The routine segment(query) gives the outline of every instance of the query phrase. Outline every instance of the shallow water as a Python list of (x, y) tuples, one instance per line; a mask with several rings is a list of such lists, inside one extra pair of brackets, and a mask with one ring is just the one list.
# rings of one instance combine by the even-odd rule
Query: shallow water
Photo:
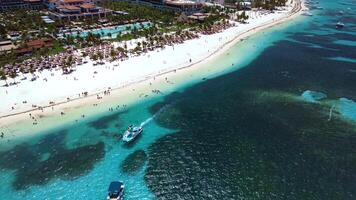
[[(108, 184), (115, 179), (125, 181), (126, 199), (355, 199), (356, 125), (335, 108), (329, 121), (330, 102), (343, 97), (355, 101), (356, 68), (355, 63), (333, 58), (338, 57), (356, 59), (356, 47), (335, 41), (356, 41), (355, 28), (356, 17), (354, 0), (337, 1), (325, 0), (319, 2), (324, 10), (313, 10), (314, 17), (300, 17), (291, 23), (262, 32), (237, 45), (209, 65), (220, 66), (224, 69), (217, 74), (202, 72), (202, 77), (196, 76), (189, 82), (176, 88), (178, 92), (162, 97), (156, 97), (129, 107), (90, 117), (83, 121), (49, 130), (43, 130), (43, 134), (27, 138), (22, 144), (6, 150), (0, 147), (0, 199), (105, 199)], [(134, 144), (124, 145), (120, 140), (127, 125), (144, 123), (144, 132)], [(318, 103), (309, 103), (299, 98), (305, 90), (322, 91), (328, 95)], [(343, 29), (336, 30), (332, 24), (342, 20), (347, 26)], [(340, 10), (345, 12), (341, 15), (337, 14)]]

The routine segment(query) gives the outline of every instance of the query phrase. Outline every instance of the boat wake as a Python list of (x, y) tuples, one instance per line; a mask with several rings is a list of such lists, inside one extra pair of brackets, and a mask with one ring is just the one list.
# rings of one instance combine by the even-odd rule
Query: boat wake
[(149, 123), (152, 119), (153, 121), (154, 116), (151, 117), (147, 119), (139, 125), (141, 126), (139, 127), (142, 127)]
[(156, 117), (164, 111), (169, 105), (166, 105), (164, 106), (157, 111), (153, 116), (147, 119), (140, 124), (140, 127), (143, 127), (149, 123)]

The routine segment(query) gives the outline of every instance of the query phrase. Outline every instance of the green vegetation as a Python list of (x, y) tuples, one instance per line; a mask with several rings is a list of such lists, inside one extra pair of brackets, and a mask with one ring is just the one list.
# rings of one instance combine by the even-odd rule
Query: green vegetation
[[(40, 38), (52, 38), (54, 45), (52, 48), (42, 48), (34, 51), (29, 55), (20, 55), (14, 50), (5, 54), (0, 54), (0, 77), (3, 75), (2, 68), (5, 64), (12, 64), (19, 63), (27, 59), (57, 54), (66, 50), (68, 47), (81, 48), (106, 44), (115, 41), (124, 41), (144, 37), (147, 39), (134, 48), (132, 52), (140, 52), (170, 44), (179, 43), (187, 39), (198, 37), (197, 33), (208, 34), (212, 34), (220, 31), (230, 26), (227, 19), (241, 22), (245, 22), (248, 18), (245, 12), (237, 12), (237, 9), (232, 8), (223, 8), (216, 6), (203, 7), (201, 11), (203, 19), (197, 18), (190, 18), (184, 14), (167, 10), (163, 10), (144, 5), (140, 5), (133, 2), (115, 1), (103, 1), (100, 6), (116, 11), (122, 11), (124, 14), (110, 15), (105, 19), (90, 18), (75, 20), (64, 20), (49, 24), (44, 23), (40, 16), (47, 14), (36, 11), (26, 10), (18, 10), (0, 13), (0, 41), (7, 38), (8, 35), (18, 35), (17, 39), (12, 40), (17, 47), (27, 47), (28, 41)], [(79, 31), (78, 36), (66, 35), (62, 38), (56, 37), (61, 28), (69, 29), (78, 27), (85, 29), (101, 28), (104, 26), (113, 26), (132, 23), (141, 23), (141, 27), (128, 27), (114, 38), (109, 35), (109, 39), (102, 39), (103, 33), (95, 34), (90, 33), (85, 37), (80, 37)], [(254, 6), (269, 9), (273, 9), (277, 6), (285, 5), (286, 0), (256, 0)], [(119, 52), (124, 55), (128, 52), (127, 48), (115, 50), (109, 54), (115, 55)], [(94, 60), (102, 60), (103, 55), (96, 54), (91, 56)], [(73, 59), (69, 59), (62, 65), (71, 67)], [(141, 22), (150, 22), (146, 28)], [(227, 2), (236, 2), (236, 0), (228, 0)]]
[(121, 21), (138, 20), (138, 19), (161, 23), (165, 25), (170, 25), (175, 22), (176, 13), (175, 13), (171, 11), (165, 11), (156, 9), (148, 6), (140, 5), (128, 2), (115, 2), (111, 1), (109, 2), (103, 3), (101, 6), (114, 10), (119, 11), (123, 11), (129, 13), (126, 15), (117, 15), (109, 16), (110, 21)]
[(284, 6), (286, 4), (287, 0), (267, 0), (269, 1), (263, 0), (255, 0), (254, 3), (254, 7), (260, 7), (264, 9), (271, 10), (275, 9), (278, 6)]
[(47, 24), (42, 21), (41, 16), (41, 12), (28, 10), (18, 10), (6, 12), (0, 14), (0, 39), (6, 39), (8, 34), (18, 34), (18, 40), (14, 41), (15, 45), (22, 47), (26, 47), (27, 42), (34, 39), (46, 37), (52, 38), (54, 42), (54, 48), (49, 49), (45, 48), (37, 50), (30, 55), (22, 56), (18, 56), (15, 51), (5, 54), (0, 55), (0, 67), (8, 63), (16, 63), (32, 57), (36, 57), (63, 52), (66, 46), (72, 46), (76, 48), (80, 48), (102, 44), (112, 41), (123, 41), (141, 37), (148, 37), (163, 33), (174, 32), (189, 29), (193, 29), (208, 30), (210, 26), (217, 22), (228, 18), (228, 15), (224, 14), (220, 8), (213, 8), (205, 9), (204, 12), (208, 12), (212, 14), (202, 22), (193, 20), (185, 21), (179, 21), (178, 18), (181, 15), (172, 11), (166, 11), (143, 5), (139, 5), (131, 2), (111, 2), (107, 1), (99, 5), (113, 10), (125, 12), (129, 14), (115, 15), (108, 15), (105, 22), (113, 25), (147, 21), (151, 22), (150, 28), (143, 28), (143, 24), (141, 29), (135, 28), (124, 31), (115, 38), (106, 40), (101, 39), (100, 35), (90, 34), (84, 38), (82, 37), (66, 36), (62, 39), (58, 39), (56, 35), (61, 27), (71, 28), (78, 27), (85, 29), (96, 27), (99, 28), (100, 24), (97, 19), (88, 18), (77, 21), (58, 21), (52, 24)]
[[(170, 32), (190, 28), (197, 27), (201, 25), (202, 23), (206, 25), (212, 24), (222, 19), (228, 19), (227, 15), (221, 12), (223, 10), (218, 7), (204, 8), (203, 12), (209, 13), (213, 14), (202, 22), (194, 21), (184, 22), (177, 20), (181, 13), (176, 13), (172, 11), (166, 11), (143, 5), (141, 5), (129, 2), (114, 2), (110, 1), (102, 4), (102, 6), (110, 9), (115, 10), (123, 11), (129, 13), (126, 15), (117, 15), (109, 16), (110, 21), (128, 21), (143, 20), (152, 22), (156, 27), (158, 29), (154, 29), (146, 31), (142, 30), (142, 32), (152, 32), (152, 30), (156, 31), (165, 32)], [(135, 31), (133, 34), (135, 35)]]
[[(5, 39), (6, 35), (11, 33), (12, 32), (18, 32), (25, 38), (27, 38), (32, 35), (39, 34), (44, 34), (47, 26), (46, 25), (42, 20), (38, 11), (24, 10), (16, 10), (12, 11), (4, 12), (0, 13), (0, 22), (1, 20), (0, 29), (0, 38)], [(32, 32), (35, 31), (37, 32)]]

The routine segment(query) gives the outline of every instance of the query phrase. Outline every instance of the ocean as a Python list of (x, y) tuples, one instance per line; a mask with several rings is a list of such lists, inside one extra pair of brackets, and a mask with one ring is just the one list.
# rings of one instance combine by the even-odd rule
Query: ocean
[[(290, 22), (261, 32), (237, 44), (225, 54), (207, 64), (207, 70), (178, 82), (163, 94), (140, 101), (127, 107), (90, 116), (78, 122), (41, 130), (39, 134), (30, 136), (11, 147), (5, 144), (12, 139), (5, 130), (5, 137), (0, 140), (0, 199), (105, 199), (110, 181), (120, 180), (125, 183), (125, 200), (142, 199), (277, 199), (356, 199), (356, 96), (356, 2), (352, 0), (320, 0), (311, 11), (314, 16), (301, 16)], [(124, 144), (121, 140), (122, 134), (130, 124), (143, 125), (144, 133), (132, 144)], [(344, 28), (338, 29), (334, 26), (339, 21), (345, 24)], [(27, 132), (26, 128), (19, 126), (20, 131)]]

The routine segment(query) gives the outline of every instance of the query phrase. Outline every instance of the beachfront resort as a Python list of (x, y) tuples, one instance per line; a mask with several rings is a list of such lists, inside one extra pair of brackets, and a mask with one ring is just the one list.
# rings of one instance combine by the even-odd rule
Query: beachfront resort
[[(110, 88), (116, 88), (138, 80), (153, 74), (159, 74), (164, 71), (175, 70), (183, 66), (191, 65), (205, 58), (244, 32), (288, 16), (293, 12), (297, 4), (296, 0), (254, 1), (199, 2), (182, 0), (156, 1), (111, 1), (65, 0), (30, 1), (23, 0), (16, 3), (9, 1), (1, 1), (0, 26), (0, 64), (1, 90), (5, 96), (0, 111), (2, 116), (55, 105), (56, 103), (78, 98), (84, 93), (91, 94)], [(37, 89), (39, 82), (44, 82), (48, 90)], [(117, 78), (110, 78), (106, 74), (115, 74)], [(167, 53), (175, 56), (162, 58)], [(90, 79), (98, 79), (91, 83)], [(57, 90), (58, 85), (62, 88)]]
[[(180, 35), (187, 32), (191, 35), (201, 34), (212, 34), (223, 30), (233, 25), (237, 22), (245, 22), (248, 18), (244, 10), (252, 10), (252, 2), (226, 2), (226, 7), (222, 4), (187, 1), (146, 1), (138, 2), (120, 1), (106, 2), (99, 5), (89, 0), (69, 0), (27, 1), (0, 1), (1, 19), (0, 48), (1, 56), (0, 61), (2, 68), (2, 74), (8, 75), (19, 72), (22, 61), (30, 62), (31, 58), (38, 60), (51, 55), (82, 48), (108, 44), (119, 41), (124, 41), (144, 37), (149, 40), (138, 46), (137, 51), (145, 51), (156, 46), (163, 47), (165, 43), (170, 44), (182, 40), (170, 41), (173, 35)], [(272, 6), (282, 6), (286, 2), (281, 0), (273, 4), (268, 2), (263, 6), (272, 10)], [(259, 1), (255, 2), (256, 8), (260, 9)], [(24, 72), (29, 72), (28, 65)], [(123, 53), (123, 49), (117, 49)], [(186, 38), (191, 39), (192, 35)], [(157, 41), (153, 41), (156, 37)]]

